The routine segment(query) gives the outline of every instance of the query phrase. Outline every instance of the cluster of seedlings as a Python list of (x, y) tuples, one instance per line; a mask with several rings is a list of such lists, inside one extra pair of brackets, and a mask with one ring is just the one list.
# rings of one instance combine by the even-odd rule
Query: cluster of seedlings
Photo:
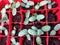
[[(51, 0), (46, 0), (36, 3), (32, 1), (28, 1), (28, 0), (22, 0), (22, 2), (20, 2), (18, 1), (16, 2), (14, 0), (8, 0), (10, 2), (10, 4), (7, 4), (4, 6), (4, 8), (2, 8), (2, 10), (1, 10), (2, 19), (0, 20), (0, 22), (9, 22), (9, 17), (7, 13), (7, 10), (9, 10), (11, 8), (12, 9), (13, 22), (21, 22), (21, 18), (23, 17), (21, 15), (20, 13), (17, 13), (18, 11), (20, 11), (20, 7), (22, 7), (23, 10), (25, 10), (26, 8), (27, 12), (24, 14), (26, 16), (24, 17), (24, 22), (23, 23), (24, 25), (28, 25), (30, 22), (40, 22), (43, 21), (46, 18), (45, 13), (46, 11), (44, 13), (40, 13), (40, 12), (37, 13), (35, 12), (33, 15), (31, 13), (29, 9), (33, 9), (34, 8), (34, 10), (44, 9), (45, 4), (48, 9), (54, 8), (58, 6), (58, 4), (56, 4), (55, 0), (54, 2), (51, 2)], [(22, 37), (25, 36), (25, 40), (23, 45), (32, 45), (32, 42), (34, 42), (32, 41), (32, 37), (31, 36), (36, 37), (35, 41), (37, 44), (36, 45), (45, 45), (42, 43), (42, 38), (40, 36), (45, 35), (45, 32), (51, 32), (49, 33), (50, 36), (53, 36), (56, 35), (57, 31), (59, 31), (60, 30), (60, 24), (56, 24), (52, 30), (51, 30), (51, 26), (48, 24), (40, 27), (40, 26), (30, 26), (30, 27), (26, 26), (26, 28), (25, 29), (23, 29), (20, 31), (20, 24), (17, 24), (17, 25), (13, 24), (13, 27), (10, 36), (12, 36), (11, 38), (11, 45), (20, 45), (19, 38), (12, 37), (14, 36)], [(56, 12), (53, 13), (53, 11), (51, 10), (48, 12), (48, 15), (47, 15), (48, 18), (47, 20), (48, 20), (48, 22), (54, 22), (54, 21), (57, 21), (57, 16), (56, 16), (56, 13), (60, 10), (56, 10)], [(2, 31), (2, 33), (3, 35), (8, 36), (9, 35), (9, 30), (8, 30), (9, 28), (4, 26), (0, 26), (0, 31)], [(6, 43), (6, 41), (2, 43)], [(51, 19), (53, 19), (51, 20)], [(2, 45), (4, 45), (2, 44)], [(39, 13), (39, 14), (38, 13)], [(55, 42), (54, 42), (55, 43)], [(6, 45), (6, 44), (5, 44)], [(52, 45), (53, 45), (53, 44)], [(55, 44), (54, 45), (55, 45)], [(59, 44), (58, 45), (59, 45)]]

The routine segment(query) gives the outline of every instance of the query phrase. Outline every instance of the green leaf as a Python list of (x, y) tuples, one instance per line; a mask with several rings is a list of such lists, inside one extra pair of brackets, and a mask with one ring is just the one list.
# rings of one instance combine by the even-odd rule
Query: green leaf
[(36, 5), (35, 8), (37, 10), (40, 8), (39, 5)]
[(1, 26), (0, 25), (0, 30), (7, 30), (5, 27)]
[(4, 30), (5, 35), (7, 36), (8, 34), (8, 30)]
[(14, 37), (12, 37), (11, 40), (12, 43), (15, 44), (16, 44), (16, 41)]
[(16, 4), (15, 1), (12, 5), (12, 8), (16, 8)]
[(5, 15), (2, 15), (2, 20), (6, 20), (7, 22), (8, 18), (7, 14), (3, 14)]
[(20, 2), (17, 2), (16, 4), (16, 8), (18, 8), (20, 6)]
[(15, 7), (14, 9), (13, 7), (12, 11), (12, 15), (15, 16), (17, 12)]
[(32, 1), (28, 1), (26, 4), (30, 6), (33, 6), (34, 4), (34, 2)]
[(25, 7), (25, 4), (21, 2), (20, 6), (21, 5), (23, 7)]
[(30, 13), (29, 9), (26, 13), (26, 18), (29, 18), (30, 14)]
[(10, 7), (9, 3), (8, 5), (7, 3), (5, 6), (5, 9), (9, 9)]
[(55, 1), (50, 4), (53, 5), (56, 3), (56, 2)]
[(38, 14), (36, 13), (34, 13), (34, 15), (36, 18)]
[(57, 31), (60, 29), (60, 24), (56, 24), (58, 25), (55, 25), (54, 30)]
[(4, 7), (1, 11), (2, 16), (3, 15), (6, 14), (6, 9)]
[(50, 33), (51, 36), (56, 35), (56, 31), (54, 30), (53, 29)]
[(19, 41), (18, 43), (17, 41), (15, 45), (19, 45)]
[(21, 0), (25, 3), (27, 3), (29, 1), (27, 0)]
[(16, 32), (16, 30), (12, 30), (12, 31), (11, 35), (14, 36)]
[(32, 25), (31, 29), (36, 30), (37, 30), (37, 27), (33, 26)]
[(43, 2), (42, 0), (39, 4), (39, 6), (43, 6), (47, 4), (49, 2), (45, 0)]
[(29, 5), (25, 5), (25, 8), (29, 8), (30, 6)]
[(28, 33), (34, 36), (38, 35), (36, 34), (38, 33), (34, 30), (30, 29), (28, 29)]
[(33, 16), (29, 18), (29, 20), (30, 22), (34, 22), (36, 19), (37, 18)]
[(52, 7), (51, 0), (48, 0), (48, 9), (51, 9)]
[(24, 25), (27, 25), (29, 22), (28, 18), (26, 18), (24, 22)]
[(46, 25), (42, 27), (42, 31), (47, 32), (45, 31), (50, 31), (51, 27), (48, 25)]
[(28, 34), (28, 33), (27, 29), (23, 29), (23, 30), (19, 32), (18, 36), (23, 36)]
[(52, 7), (52, 5), (50, 4), (48, 4), (48, 9), (51, 9)]
[(25, 36), (28, 38), (26, 39), (31, 40), (31, 38), (29, 34)]
[(38, 45), (40, 45), (42, 42), (40, 37), (36, 37), (36, 41)]
[(39, 36), (45, 33), (40, 29), (37, 30), (37, 35)]
[(11, 3), (13, 3), (15, 1), (13, 0), (7, 0)]
[(45, 18), (46, 17), (42, 14), (38, 15), (37, 16), (37, 20), (39, 21)]

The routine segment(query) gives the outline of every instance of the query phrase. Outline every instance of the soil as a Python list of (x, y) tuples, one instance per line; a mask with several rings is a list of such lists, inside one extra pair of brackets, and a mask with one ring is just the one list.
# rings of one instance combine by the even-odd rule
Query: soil
[(19, 8), (18, 6), (17, 11), (20, 11), (20, 7)]
[(30, 29), (31, 27), (31, 25), (25, 25), (24, 24), (23, 29)]
[(7, 37), (2, 37), (0, 45), (1, 44), (2, 45), (6, 45), (6, 43)]
[(15, 42), (19, 42), (19, 37), (18, 37), (14, 39), (17, 41)]
[(60, 45), (60, 41), (56, 38), (50, 38), (49, 41), (49, 45)]
[(13, 22), (20, 22), (21, 20), (21, 15), (19, 14), (15, 14), (17, 15), (13, 16)]
[(23, 45), (32, 45), (32, 40), (27, 40), (27, 38), (25, 38), (23, 42)]
[(52, 11), (52, 10), (48, 12), (48, 20), (49, 22), (53, 22), (57, 21), (57, 17)]
[(56, 4), (52, 5), (52, 8), (54, 8), (58, 6), (58, 4), (54, 3)]

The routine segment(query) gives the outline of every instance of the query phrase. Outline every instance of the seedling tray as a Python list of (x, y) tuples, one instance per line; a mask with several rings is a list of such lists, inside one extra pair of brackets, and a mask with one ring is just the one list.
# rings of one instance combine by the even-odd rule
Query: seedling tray
[[(4, 27), (5, 25), (8, 30), (9, 34), (8, 32), (8, 36), (3, 35), (5, 34), (0, 33), (0, 42), (1, 44), (0, 45), (11, 45), (11, 36), (12, 38), (11, 34), (11, 30), (12, 32), (14, 25), (16, 27), (18, 31), (17, 32), (17, 33), (23, 29), (29, 29), (31, 26), (36, 25), (38, 25), (35, 27), (38, 27), (39, 25), (40, 28), (45, 25), (49, 25), (53, 27), (51, 28), (55, 27), (53, 26), (59, 23), (60, 23), (60, 0), (52, 0), (52, 2), (55, 1), (56, 2), (58, 6), (54, 8), (48, 9), (46, 5), (45, 4), (44, 9), (35, 10), (34, 7), (34, 6), (30, 9), (26, 9), (22, 7), (20, 7), (20, 11), (18, 8), (17, 15), (15, 16), (13, 16), (11, 12), (12, 12), (12, 10), (10, 7), (9, 11), (8, 9), (6, 13), (7, 13), (9, 18), (9, 22), (8, 23), (4, 23)], [(43, 33), (45, 34), (40, 36), (42, 40), (42, 44), (45, 45), (60, 45), (59, 41), (60, 43), (60, 30), (56, 32), (58, 33), (54, 36), (50, 36), (49, 34), (50, 32)], [(27, 10), (30, 10), (31, 15), (32, 13), (31, 17), (35, 12), (39, 14), (39, 13), (43, 13), (45, 15), (45, 19), (40, 22), (30, 22), (29, 24), (25, 25), (24, 24), (25, 14)], [(20, 44), (20, 45), (24, 45), (24, 42), (26, 38), (25, 36), (23, 37), (18, 37), (16, 33), (16, 35), (12, 37), (17, 38), (19, 38), (16, 40), (19, 40)], [(9, 3), (8, 0), (2, 0), (0, 3), (0, 11), (1, 11), (1, 10), (4, 6), (4, 5)], [(53, 17), (51, 19), (49, 13), (52, 9), (53, 13), (57, 12), (56, 11), (58, 12), (54, 15), (56, 16), (54, 20)], [(36, 42), (35, 38), (37, 38), (32, 36), (31, 35), (32, 41), (32, 45), (37, 45)], [(42, 1), (43, 0), (32, 0), (30, 1), (34, 1), (35, 4)], [(0, 12), (0, 19), (2, 17), (1, 12)], [(22, 2), (22, 0), (16, 0), (14, 1), (18, 1)], [(0, 23), (1, 26), (3, 24), (1, 23)], [(19, 14), (20, 14), (21, 15), (19, 15)], [(20, 19), (19, 17), (20, 16)], [(18, 18), (18, 19), (17, 20), (17, 18)], [(8, 27), (9, 28), (7, 28), (7, 27)], [(56, 41), (56, 42), (55, 43), (55, 41)], [(27, 45), (27, 44), (26, 43), (26, 45)]]

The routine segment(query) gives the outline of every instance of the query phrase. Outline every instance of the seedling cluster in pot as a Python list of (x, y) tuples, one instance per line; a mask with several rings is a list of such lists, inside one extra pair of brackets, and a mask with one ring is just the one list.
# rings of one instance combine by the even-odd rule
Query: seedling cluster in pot
[[(0, 29), (1, 31), (4, 31), (5, 36), (11, 36), (11, 40), (10, 40), (11, 41), (11, 45), (20, 45), (20, 41), (16, 41), (17, 39), (14, 36), (16, 36), (20, 38), (20, 37), (24, 37), (25, 36), (28, 39), (26, 40), (27, 41), (26, 44), (25, 44), (25, 42), (24, 42), (24, 45), (26, 45), (27, 44), (27, 42), (30, 42), (30, 43), (28, 43), (28, 45), (32, 45), (32, 42), (31, 41), (33, 40), (32, 39), (31, 36), (36, 37), (35, 41), (36, 40), (37, 45), (44, 45), (42, 44), (42, 40), (40, 36), (41, 36), (46, 33), (45, 32), (49, 32), (50, 31), (49, 35), (50, 34), (50, 36), (53, 36), (56, 35), (57, 32), (58, 31), (60, 30), (60, 23), (58, 23), (54, 26), (54, 28), (51, 30), (51, 26), (48, 24), (42, 25), (41, 28), (38, 28), (38, 27), (34, 26), (35, 25), (35, 21), (38, 23), (42, 22), (43, 23), (42, 21), (45, 19), (48, 18), (48, 19), (45, 21), (44, 22), (47, 22), (47, 20), (48, 20), (48, 22), (53, 22), (57, 20), (57, 17), (56, 14), (59, 10), (56, 11), (56, 12), (53, 13), (53, 11), (51, 10), (47, 13), (48, 15), (47, 15), (48, 17), (46, 17), (45, 13), (37, 14), (37, 12), (34, 12), (33, 14), (31, 14), (31, 10), (35, 11), (40, 10), (40, 8), (46, 6), (46, 9), (51, 9), (57, 7), (58, 5), (56, 4), (55, 0), (54, 2), (51, 2), (51, 0), (44, 0), (35, 4), (35, 2), (30, 0), (23, 0), (20, 3), (19, 1), (15, 2), (15, 0), (8, 0), (10, 4), (7, 4), (2, 8), (2, 10), (1, 10), (2, 19), (0, 20), (0, 22), (5, 24), (5, 21), (6, 23), (10, 24), (10, 27), (12, 24), (10, 24), (10, 20), (9, 19), (11, 19), (11, 17), (9, 17), (10, 15), (8, 16), (7, 11), (11, 11), (10, 13), (12, 13), (13, 19), (12, 19), (13, 21), (11, 23), (13, 23), (14, 24), (14, 26), (12, 26), (14, 28), (12, 29), (11, 34), (10, 33), (6, 27), (4, 27), (4, 25), (0, 25)], [(20, 29), (21, 25), (29, 25), (30, 21), (31, 23), (34, 23), (34, 25), (31, 25), (31, 27), (28, 28), (28, 29), (27, 28), (25, 29), (23, 28), (23, 29)], [(21, 22), (23, 18), (23, 16), (22, 16), (22, 12), (26, 11), (25, 14), (23, 14), (24, 15), (24, 21), (23, 22)], [(17, 24), (16, 22), (20, 23), (18, 25), (15, 25), (15, 24)], [(45, 10), (45, 12), (48, 12)], [(12, 9), (12, 11), (10, 9)], [(27, 9), (25, 10), (25, 9)], [(53, 19), (51, 20), (51, 19)], [(44, 8), (43, 8), (44, 9)], [(21, 9), (22, 9), (22, 10)], [(20, 10), (21, 10), (21, 11)], [(21, 12), (22, 11), (22, 12)], [(19, 12), (19, 13), (18, 13)], [(22, 26), (23, 27), (23, 26)], [(27, 26), (28, 27), (28, 26)], [(9, 34), (10, 34), (10, 35)], [(19, 40), (19, 39), (18, 40)], [(31, 43), (31, 44), (30, 44)]]

